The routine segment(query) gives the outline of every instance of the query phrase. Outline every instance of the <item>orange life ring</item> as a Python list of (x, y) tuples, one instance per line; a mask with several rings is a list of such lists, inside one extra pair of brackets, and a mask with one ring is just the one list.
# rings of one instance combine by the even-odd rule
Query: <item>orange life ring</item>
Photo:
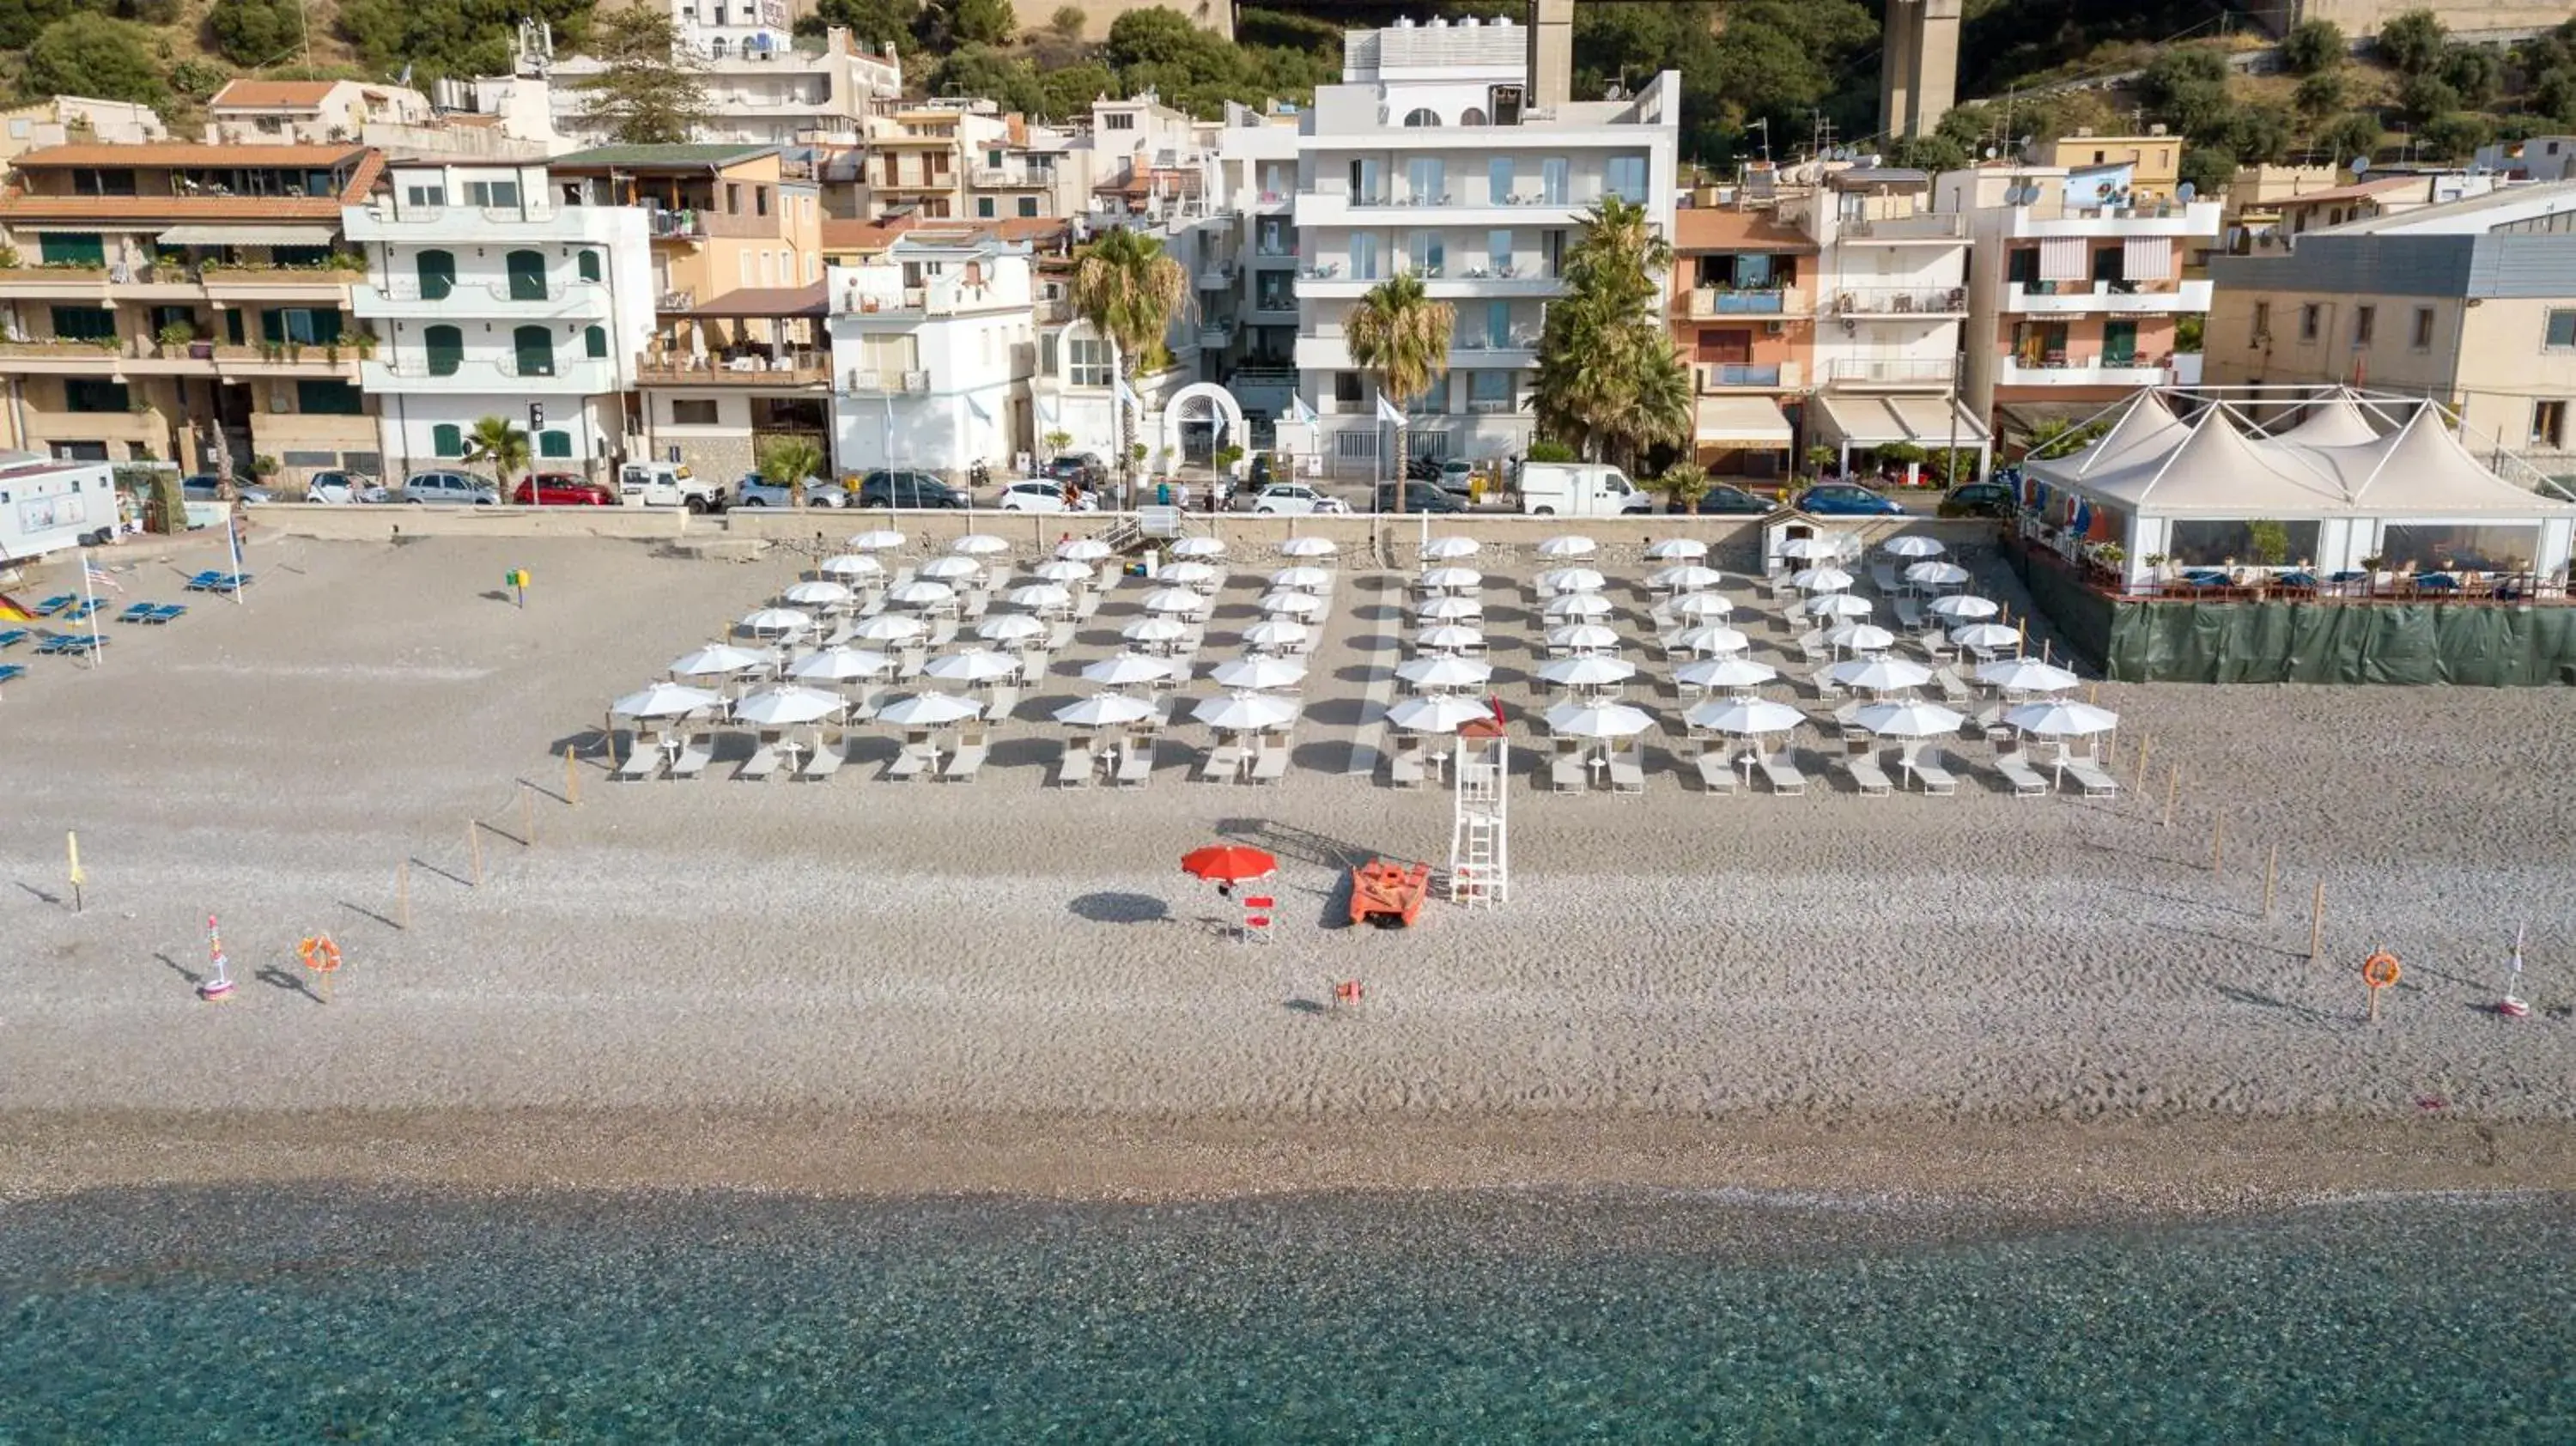
[(342, 952), (328, 934), (304, 938), (298, 945), (299, 957), (306, 968), (325, 974), (336, 971), (342, 964)]
[(2366, 960), (2362, 972), (2366, 985), (2375, 990), (2393, 986), (2403, 976), (2398, 957), (2390, 952), (2381, 949)]

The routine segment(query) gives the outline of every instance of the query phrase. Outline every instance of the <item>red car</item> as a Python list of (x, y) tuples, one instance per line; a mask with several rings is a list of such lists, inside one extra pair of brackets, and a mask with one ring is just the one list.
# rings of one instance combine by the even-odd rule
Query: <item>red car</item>
[(588, 505), (616, 505), (618, 499), (608, 488), (575, 474), (543, 473), (522, 482), (512, 495), (513, 505), (567, 506)]

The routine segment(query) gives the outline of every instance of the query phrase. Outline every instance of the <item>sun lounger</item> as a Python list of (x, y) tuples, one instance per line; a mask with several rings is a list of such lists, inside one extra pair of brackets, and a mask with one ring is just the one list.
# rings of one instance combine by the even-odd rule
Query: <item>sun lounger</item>
[(1874, 585), (1883, 594), (1895, 594), (1901, 590), (1902, 582), (1894, 566), (1890, 563), (1882, 561), (1871, 565), (1870, 576)]
[(751, 758), (744, 763), (735, 775), (736, 779), (757, 781), (767, 779), (777, 772), (781, 762), (780, 751), (775, 743), (763, 742), (757, 748)]
[(85, 622), (102, 610), (102, 606), (96, 599), (85, 599), (61, 616), (64, 621), (77, 623)]
[(59, 633), (46, 635), (38, 644), (36, 651), (39, 655), (72, 655), (89, 653), (97, 645), (106, 642), (106, 638), (94, 639), (88, 635)]
[(934, 757), (930, 745), (918, 742), (906, 742), (899, 750), (897, 758), (889, 766), (884, 776), (887, 780), (908, 780), (920, 777), (930, 769)]
[(953, 641), (959, 630), (959, 619), (952, 615), (930, 619), (928, 638), (931, 646), (943, 646)]
[(1644, 793), (1644, 777), (1641, 760), (1641, 752), (1632, 750), (1626, 754), (1611, 754), (1607, 768), (1613, 793), (1638, 794)]
[(1919, 630), (1924, 626), (1925, 614), (1922, 606), (1916, 599), (1909, 597), (1896, 597), (1892, 603), (1892, 609), (1899, 622), (1908, 630)]
[(940, 775), (944, 781), (961, 782), (972, 782), (989, 755), (989, 748), (979, 735), (959, 747), (949, 758)]
[(0, 665), (0, 685), (24, 677), (28, 671), (26, 666), (21, 664)]
[(1290, 749), (1284, 744), (1260, 747), (1255, 753), (1253, 766), (1249, 776), (1252, 783), (1259, 785), (1275, 783), (1284, 777), (1291, 760)]
[(1948, 796), (1956, 793), (1956, 779), (1946, 768), (1943, 756), (1936, 751), (1927, 748), (1914, 755), (1908, 762), (1907, 772), (1918, 787), (1929, 796)]
[(2044, 795), (2050, 791), (2049, 781), (2031, 767), (2025, 755), (2017, 750), (1998, 754), (1993, 762), (1996, 769), (2009, 783), (2015, 795), (2021, 797)]
[(1144, 786), (1149, 783), (1154, 761), (1155, 742), (1148, 739), (1139, 739), (1128, 744), (1122, 754), (1115, 777), (1118, 784), (1125, 786)]
[(32, 611), (39, 617), (53, 617), (74, 606), (79, 600), (78, 595), (66, 593), (50, 597), (35, 605)]
[(1027, 686), (1037, 686), (1043, 683), (1052, 660), (1050, 651), (1032, 651), (1022, 654), (1020, 662), (1020, 683)]
[(1933, 680), (1941, 692), (1945, 701), (1953, 704), (1971, 701), (1974, 696), (1972, 688), (1951, 666), (1933, 669)]
[(818, 736), (814, 749), (797, 773), (797, 777), (809, 781), (830, 779), (846, 761), (846, 738), (837, 738), (824, 745)]
[(1064, 788), (1080, 788), (1089, 786), (1097, 766), (1097, 757), (1087, 741), (1075, 740), (1066, 743), (1055, 773), (1055, 785)]
[(1703, 786), (1702, 792), (1712, 794), (1731, 794), (1736, 791), (1736, 778), (1722, 749), (1711, 748), (1698, 753), (1693, 761)]
[(1398, 749), (1389, 753), (1390, 781), (1397, 788), (1414, 788), (1422, 786), (1426, 779), (1423, 757), (1419, 751), (1410, 749)]
[(1102, 593), (1098, 591), (1086, 590), (1076, 596), (1072, 610), (1073, 617), (1078, 620), (1088, 620), (1096, 615), (1102, 605)]
[(1865, 753), (1847, 755), (1840, 764), (1852, 779), (1860, 793), (1865, 796), (1888, 796), (1892, 791), (1892, 786), (1873, 754)]
[(691, 738), (670, 766), (670, 777), (674, 779), (694, 778), (700, 775), (713, 760), (712, 748), (702, 739)]
[(186, 604), (160, 604), (153, 607), (152, 614), (146, 621), (156, 625), (164, 625), (186, 615), (188, 608)]
[(124, 623), (145, 623), (151, 621), (155, 610), (154, 605), (148, 602), (134, 602), (117, 615), (117, 621)]
[(2065, 773), (2071, 775), (2079, 782), (2086, 797), (2115, 797), (2120, 789), (2118, 783), (2095, 759), (2087, 757), (2070, 757), (2061, 765)]
[(1758, 765), (1775, 794), (1803, 794), (1807, 779), (1798, 769), (1791, 754), (1784, 752), (1777, 755), (1763, 755)]
[(1244, 762), (1244, 749), (1235, 745), (1221, 745), (1211, 749), (1196, 776), (1203, 782), (1233, 782), (1238, 779)]
[(992, 689), (988, 695), (984, 716), (997, 721), (1006, 719), (1018, 706), (1020, 699), (1020, 690), (1017, 686), (1003, 685)]
[(661, 770), (664, 760), (664, 751), (657, 740), (637, 736), (630, 744), (628, 755), (611, 774), (613, 778), (624, 781), (649, 779)]
[(18, 628), (14, 629), (0, 630), (0, 650), (5, 650), (25, 642), (32, 634), (26, 629)]
[(1554, 791), (1560, 793), (1588, 791), (1590, 785), (1588, 771), (1580, 755), (1566, 755), (1554, 759), (1551, 770), (1551, 783)]

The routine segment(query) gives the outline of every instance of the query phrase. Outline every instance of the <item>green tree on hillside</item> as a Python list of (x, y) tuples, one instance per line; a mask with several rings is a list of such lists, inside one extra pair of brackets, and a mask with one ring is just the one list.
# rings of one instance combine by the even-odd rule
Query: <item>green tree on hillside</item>
[(2376, 45), (2379, 56), (2396, 70), (2408, 75), (2424, 75), (2439, 67), (2445, 53), (2448, 31), (2431, 10), (2419, 9), (2404, 12), (2383, 22), (2378, 33)]
[(2310, 18), (2294, 25), (2283, 38), (2279, 49), (2284, 65), (2295, 74), (2311, 76), (2340, 68), (2348, 57), (2348, 43), (2344, 34), (2332, 21)]
[(580, 81), (583, 119), (603, 128), (611, 141), (622, 145), (687, 143), (712, 113), (693, 60), (680, 50), (677, 24), (670, 10), (633, 7), (613, 10), (599, 21), (590, 50), (605, 64), (601, 71)]
[(2397, 97), (2400, 113), (2411, 123), (2420, 125), (2434, 117), (2460, 109), (2462, 101), (2460, 93), (2439, 76), (2431, 74), (2410, 75), (2399, 87)]
[(2139, 76), (2139, 88), (2148, 105), (2178, 129), (2197, 135), (2223, 128), (2234, 103), (2227, 92), (2231, 71), (2221, 53), (2202, 46), (2170, 48), (2157, 56)]
[(1029, 61), (1010, 57), (987, 46), (979, 44), (961, 47), (942, 60), (931, 72), (927, 83), (932, 94), (942, 96), (978, 96), (992, 99), (1006, 111), (1037, 115), (1050, 120), (1063, 118), (1049, 109), (1047, 92), (1035, 67)]
[(949, 7), (948, 28), (953, 39), (960, 43), (1003, 44), (1012, 39), (1017, 29), (1017, 19), (1010, 0), (953, 0)]
[(2494, 124), (2483, 115), (2455, 112), (2430, 117), (2416, 133), (2419, 152), (2429, 159), (2448, 161), (2465, 161), (2472, 157), (2476, 150), (2494, 139)]
[(169, 94), (163, 72), (153, 58), (157, 48), (151, 32), (136, 24), (92, 13), (73, 15), (46, 25), (26, 52), (21, 88), (34, 95), (74, 95), (155, 105), (166, 104)]
[(2374, 117), (2362, 112), (2351, 112), (2318, 130), (2312, 138), (2315, 151), (2331, 163), (2340, 165), (2357, 158), (2373, 157), (2384, 142), (2384, 132)]
[(12, 50), (24, 49), (49, 25), (84, 8), (77, 0), (0, 0), (0, 45)]
[(207, 28), (221, 54), (238, 65), (253, 67), (270, 65), (294, 53), (304, 38), (302, 9), (296, 0), (216, 0), (207, 17)]
[(2460, 45), (2451, 47), (2444, 57), (2439, 74), (2459, 94), (2464, 105), (2481, 110), (2492, 104), (2502, 91), (2505, 77), (2502, 52), (2491, 46)]
[(2349, 103), (2350, 89), (2345, 72), (2339, 69), (2321, 71), (2308, 75), (2299, 82), (2294, 93), (2294, 105), (2302, 115), (2315, 119), (2338, 113)]
[(832, 27), (847, 28), (860, 48), (874, 52), (886, 44), (895, 44), (901, 52), (911, 53), (919, 49), (914, 32), (921, 15), (919, 0), (818, 0), (813, 10), (796, 21), (797, 34), (820, 35)]
[(1084, 13), (1078, 6), (1064, 5), (1056, 9), (1050, 18), (1049, 27), (1054, 35), (1067, 42), (1077, 41), (1081, 38), (1087, 22)]
[(574, 53), (584, 48), (594, 0), (340, 0), (337, 27), (372, 71), (388, 75), (412, 66), (419, 86), (440, 77), (507, 73), (515, 51), (515, 26), (522, 17), (550, 23), (558, 54)]

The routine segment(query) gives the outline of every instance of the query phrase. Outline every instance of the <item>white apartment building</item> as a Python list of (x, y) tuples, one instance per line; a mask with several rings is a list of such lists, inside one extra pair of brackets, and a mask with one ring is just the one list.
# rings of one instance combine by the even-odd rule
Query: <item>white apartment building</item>
[(578, 204), (557, 190), (543, 165), (409, 164), (391, 167), (375, 200), (344, 209), (344, 234), (366, 253), (368, 280), (354, 290), (351, 309), (377, 333), (375, 355), (362, 363), (362, 386), (377, 402), (387, 474), (459, 462), (478, 418), (498, 416), (526, 428), (530, 403), (543, 404), (546, 423), (531, 440), (534, 465), (541, 470), (603, 472), (624, 447), (625, 398), (656, 323), (646, 215), (640, 208)]
[(1288, 209), (1302, 266), (1296, 272), (1298, 393), (1317, 420), (1285, 429), (1283, 440), (1338, 476), (1388, 475), (1394, 468), (1374, 391), (1350, 357), (1343, 327), (1354, 304), (1376, 283), (1408, 272), (1425, 278), (1429, 294), (1457, 309), (1449, 371), (1413, 408), (1407, 443), (1415, 455), (1485, 459), (1526, 451), (1534, 426), (1529, 393), (1546, 302), (1562, 293), (1561, 265), (1585, 213), (1610, 194), (1641, 203), (1667, 235), (1674, 210), (1680, 76), (1666, 71), (1629, 99), (1576, 102), (1564, 94), (1570, 28), (1461, 20), (1346, 34), (1343, 84), (1320, 87), (1297, 135), (1297, 194)]
[(225, 144), (335, 144), (362, 141), (369, 126), (422, 127), (433, 121), (432, 108), (426, 96), (405, 86), (349, 81), (280, 81), (237, 79), (229, 82), (207, 102), (208, 140)]
[(882, 256), (859, 265), (827, 268), (826, 287), (833, 381), (834, 463), (842, 474), (889, 467), (958, 474), (980, 459), (1000, 473), (1038, 444), (1028, 389), (1034, 350), (1030, 252), (1027, 246), (990, 240), (924, 240), (906, 234)]
[[(699, 143), (750, 145), (855, 145), (874, 103), (902, 95), (901, 68), (891, 51), (881, 55), (860, 48), (845, 28), (830, 28), (818, 43), (794, 38), (785, 0), (669, 0), (680, 34), (679, 49), (692, 60), (711, 113), (691, 139)], [(439, 104), (498, 118), (512, 137), (545, 141), (558, 152), (602, 144), (609, 138), (583, 116), (589, 98), (582, 82), (604, 70), (603, 62), (583, 55), (556, 59), (548, 26), (523, 21), (512, 74), (477, 78), (468, 85), (441, 82)]]

